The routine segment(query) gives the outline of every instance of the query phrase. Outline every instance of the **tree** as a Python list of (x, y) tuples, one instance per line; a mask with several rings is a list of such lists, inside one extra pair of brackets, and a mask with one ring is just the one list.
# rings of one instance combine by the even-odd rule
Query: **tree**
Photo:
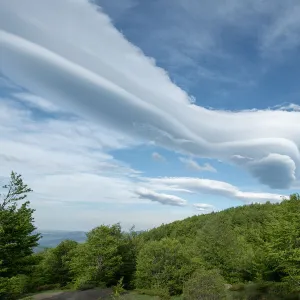
[(279, 281), (283, 281), (295, 287), (300, 288), (300, 196), (296, 194), (290, 196), (290, 200), (283, 201), (280, 207), (278, 207), (278, 215), (269, 225), (268, 229), (270, 238), (266, 244), (266, 250), (269, 267), (269, 272), (268, 276), (273, 280)]
[(125, 289), (130, 289), (134, 288), (134, 276), (136, 269), (136, 259), (138, 251), (138, 243), (137, 234), (134, 230), (134, 226), (130, 229), (129, 233), (122, 233), (122, 239), (121, 244), (119, 248), (119, 252), (122, 258), (122, 266), (119, 271), (116, 275), (117, 278), (123, 278), (122, 284), (123, 282)]
[(194, 273), (188, 281), (184, 284), (183, 295), (183, 300), (219, 300), (226, 299), (225, 282), (223, 278), (218, 271), (214, 270), (209, 270), (199, 269)]
[(70, 263), (72, 255), (76, 248), (78, 244), (76, 241), (69, 240), (65, 240), (60, 243), (57, 247), (44, 250), (43, 252), (36, 254), (39, 263), (36, 267), (31, 277), (31, 281), (33, 286), (38, 287), (48, 285), (58, 285), (64, 287), (73, 280), (70, 268)]
[(122, 255), (121, 251), (123, 243), (123, 237), (119, 223), (111, 226), (105, 226), (103, 225), (94, 229), (87, 234), (87, 241), (83, 244), (79, 244), (74, 253), (70, 264), (72, 272), (75, 278), (75, 287), (78, 288), (85, 285), (102, 285), (110, 286), (117, 283), (119, 279), (117, 275), (120, 274), (123, 263)]
[[(16, 282), (24, 282), (24, 278), (19, 276), (31, 274), (30, 273), (35, 262), (33, 255), (32, 257), (33, 248), (37, 246), (40, 235), (34, 232), (36, 229), (33, 223), (34, 222), (33, 215), (34, 210), (29, 207), (30, 202), (25, 200), (28, 193), (32, 191), (23, 181), (21, 176), (13, 172), (12, 171), (9, 183), (2, 188), (8, 191), (5, 195), (1, 195), (0, 200), (0, 259), (1, 263), (0, 270), (0, 282), (14, 282), (14, 287)], [(20, 280), (15, 280), (15, 278), (23, 278)]]
[(159, 241), (151, 241), (145, 244), (139, 253), (137, 259), (136, 284), (139, 289), (150, 289), (157, 288), (155, 289), (167, 288), (171, 295), (180, 294), (182, 290), (183, 283), (188, 276), (198, 267), (197, 262), (192, 261), (186, 248), (177, 240), (170, 238), (165, 238)]

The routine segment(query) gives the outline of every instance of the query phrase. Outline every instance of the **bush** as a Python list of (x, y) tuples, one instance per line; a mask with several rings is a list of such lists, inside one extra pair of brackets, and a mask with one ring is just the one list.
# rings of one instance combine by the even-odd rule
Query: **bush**
[(86, 290), (91, 289), (96, 287), (96, 284), (92, 281), (91, 280), (88, 276), (84, 276), (77, 278), (75, 282), (74, 281), (74, 286), (73, 286), (75, 290)]
[(5, 280), (0, 280), (0, 298), (3, 297), (3, 299), (16, 299), (18, 298), (23, 294), (27, 292), (28, 281), (28, 277), (24, 275), (19, 275), (7, 279)]
[(225, 283), (223, 278), (217, 270), (197, 270), (191, 277), (184, 285), (183, 292), (183, 300), (217, 300), (226, 299)]
[(119, 296), (123, 293), (125, 292), (123, 281), (123, 276), (118, 282), (116, 286), (113, 287), (113, 292), (115, 296)]
[(137, 262), (135, 282), (137, 288), (142, 289), (154, 290), (163, 288), (168, 290), (168, 294), (173, 295), (181, 295), (184, 281), (198, 268), (199, 262), (192, 260), (186, 247), (177, 240), (170, 238), (165, 238), (159, 241), (151, 241), (146, 243), (137, 256)]

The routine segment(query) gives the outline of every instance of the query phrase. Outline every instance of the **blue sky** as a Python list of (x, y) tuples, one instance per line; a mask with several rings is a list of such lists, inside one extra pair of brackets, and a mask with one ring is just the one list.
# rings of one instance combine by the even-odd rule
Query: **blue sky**
[(296, 1), (242, 1), (173, 0), (153, 1), (131, 0), (116, 1), (102, 0), (62, 0), (28, 1), (6, 0), (0, 3), (0, 41), (1, 45), (0, 66), (0, 176), (4, 182), (12, 169), (22, 174), (34, 191), (31, 196), (32, 204), (36, 210), (36, 224), (42, 229), (87, 230), (100, 224), (122, 223), (126, 229), (134, 223), (139, 230), (191, 216), (254, 202), (278, 202), (285, 196), (298, 191), (300, 174), (300, 88), (298, 83), (300, 72), (300, 4)]
[[(167, 70), (174, 81), (180, 86), (196, 97), (198, 104), (219, 109), (229, 109), (236, 110), (257, 108), (264, 109), (286, 102), (294, 102), (299, 103), (299, 88), (298, 79), (300, 74), (299, 65), (300, 61), (298, 50), (288, 37), (299, 39), (296, 35), (298, 28), (289, 19), (295, 17), (291, 12), (294, 8), (298, 10), (297, 1), (291, 1), (282, 8), (280, 1), (265, 1), (264, 8), (261, 1), (244, 1), (243, 5), (235, 1), (201, 1), (190, 0), (174, 1), (152, 1), (124, 0), (123, 12), (114, 1), (96, 0), (105, 12), (110, 15), (114, 24), (125, 36), (130, 41), (142, 49), (145, 54), (155, 58), (157, 64)], [(281, 28), (281, 21), (286, 27), (280, 36), (269, 45), (273, 54), (265, 54), (263, 48), (269, 34), (276, 30), (276, 26)]]

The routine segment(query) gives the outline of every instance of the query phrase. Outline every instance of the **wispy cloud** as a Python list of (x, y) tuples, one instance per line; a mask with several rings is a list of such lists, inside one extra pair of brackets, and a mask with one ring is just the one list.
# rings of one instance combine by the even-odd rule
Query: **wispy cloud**
[(177, 196), (173, 195), (166, 194), (162, 193), (158, 193), (145, 188), (141, 188), (137, 190), (136, 193), (140, 198), (145, 199), (156, 202), (158, 202), (164, 205), (179, 206), (185, 206), (187, 203), (187, 201)]
[(277, 15), (273, 22), (269, 26), (264, 29), (262, 36), (262, 49), (267, 55), (271, 53), (276, 54), (282, 54), (283, 51), (295, 49), (299, 46), (300, 42), (299, 33), (300, 35), (300, 5), (298, 1), (289, 1), (285, 5), (281, 5), (281, 9), (277, 11)]
[[(271, 1), (251, 0), (238, 1), (234, 0), (225, 1), (216, 0), (212, 3), (208, 0), (199, 1), (195, 0), (184, 1), (180, 0), (153, 1), (145, 3), (141, 1), (126, 11), (126, 19), (122, 15), (118, 17), (114, 12), (118, 12), (118, 8), (114, 8), (104, 0), (97, 0), (97, 2), (113, 19), (114, 24), (132, 40), (137, 41), (146, 52), (153, 56), (158, 57), (159, 62), (172, 71), (172, 76), (181, 86), (188, 87), (215, 83), (215, 87), (223, 86), (232, 86), (236, 89), (241, 87), (245, 88), (257, 84), (262, 77), (263, 70), (269, 67), (269, 60), (277, 58), (279, 53), (283, 58), (290, 49), (297, 51), (299, 27), (299, 3), (295, 0), (287, 1), (275, 0)], [(151, 15), (155, 15), (156, 21), (154, 25)], [(164, 11), (168, 11), (168, 17), (165, 17)], [(148, 31), (146, 36), (142, 30)]]
[(110, 16), (117, 19), (122, 18), (126, 13), (137, 5), (138, 5), (138, 0), (124, 0), (120, 1), (102, 0), (91, 0), (92, 3), (98, 4), (102, 7), (105, 7), (105, 12), (109, 12)]
[(31, 107), (40, 109), (47, 112), (56, 112), (60, 110), (60, 109), (51, 102), (48, 101), (40, 97), (27, 93), (16, 93), (13, 95), (11, 95), (15, 98), (21, 101), (22, 102), (24, 102)]
[(153, 152), (152, 155), (151, 154), (153, 160), (156, 161), (160, 162), (164, 162), (166, 161), (165, 157), (160, 154), (157, 152)]
[[(192, 104), (189, 96), (171, 81), (165, 71), (157, 67), (152, 59), (148, 58), (137, 48), (128, 42), (113, 26), (107, 16), (86, 1), (61, 1), (56, 0), (43, 2), (31, 0), (21, 2), (16, 0), (5, 0), (0, 3), (0, 36), (3, 73), (17, 83), (43, 98), (51, 100), (56, 105), (72, 110), (81, 115), (97, 121), (101, 125), (129, 136), (137, 142), (152, 141), (166, 148), (200, 157), (210, 157), (232, 162), (232, 156), (237, 155), (251, 158), (251, 162), (238, 162), (262, 183), (274, 188), (288, 188), (299, 175), (300, 157), (299, 153), (300, 137), (299, 133), (300, 123), (299, 112), (269, 111), (237, 112), (211, 111)], [(239, 9), (238, 3), (234, 0), (225, 17), (229, 19), (231, 13)], [(276, 160), (276, 181), (271, 175), (270, 160)], [(78, 22), (78, 15), (83, 22)]]
[(213, 172), (217, 172), (217, 170), (212, 166), (208, 163), (206, 163), (202, 166), (200, 165), (194, 160), (190, 158), (188, 158), (180, 157), (179, 160), (183, 163), (184, 163), (187, 168), (194, 171), (204, 172), (202, 171)]
[(210, 212), (214, 210), (214, 206), (209, 204), (203, 203), (197, 203), (192, 206), (194, 206), (196, 210), (203, 212)]
[(240, 190), (235, 186), (225, 182), (213, 180), (196, 178), (186, 177), (177, 177), (171, 178), (165, 177), (163, 178), (149, 178), (148, 181), (152, 187), (157, 190), (164, 191), (171, 191), (174, 189), (185, 189), (194, 192), (202, 194), (207, 194), (225, 197), (231, 199), (235, 199), (244, 203), (261, 202), (271, 201), (272, 202), (279, 202), (283, 199), (283, 195), (269, 193), (251, 192), (245, 192)]
[(293, 111), (300, 112), (300, 105), (293, 103), (285, 103), (283, 104), (277, 105), (272, 108), (272, 109), (286, 111)]

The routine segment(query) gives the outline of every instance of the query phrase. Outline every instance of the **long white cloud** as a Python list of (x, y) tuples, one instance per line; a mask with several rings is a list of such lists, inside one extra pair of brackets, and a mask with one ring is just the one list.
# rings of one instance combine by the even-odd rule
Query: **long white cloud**
[(156, 202), (158, 202), (164, 205), (179, 206), (185, 206), (187, 203), (187, 201), (177, 196), (173, 195), (166, 194), (162, 193), (158, 193), (145, 188), (141, 188), (137, 189), (136, 193), (140, 198), (145, 199)]
[(214, 180), (196, 178), (188, 177), (164, 177), (160, 178), (149, 178), (147, 181), (151, 186), (157, 190), (162, 191), (170, 191), (180, 189), (203, 194), (207, 194), (225, 197), (231, 199), (235, 199), (243, 202), (247, 204), (254, 202), (264, 202), (268, 201), (275, 202), (279, 202), (283, 199), (284, 195), (275, 194), (271, 193), (249, 192), (245, 192), (238, 189), (237, 187), (226, 182)]
[[(99, 11), (91, 4), (84, 0), (73, 1), (69, 0), (27, 1), (5, 0), (0, 3), (0, 17), (1, 71), (14, 81), (44, 98), (50, 99), (59, 105), (71, 108), (113, 128), (143, 140), (153, 140), (168, 148), (202, 157), (211, 157), (236, 162), (236, 154), (240, 157), (239, 163), (263, 183), (275, 188), (288, 188), (299, 176), (300, 118), (298, 112), (272, 111), (237, 112), (211, 111), (191, 104), (188, 95), (171, 82), (167, 74), (150, 59), (144, 56), (139, 49), (129, 43), (113, 26), (106, 15)], [(271, 170), (272, 163), (276, 164), (276, 174)]]

